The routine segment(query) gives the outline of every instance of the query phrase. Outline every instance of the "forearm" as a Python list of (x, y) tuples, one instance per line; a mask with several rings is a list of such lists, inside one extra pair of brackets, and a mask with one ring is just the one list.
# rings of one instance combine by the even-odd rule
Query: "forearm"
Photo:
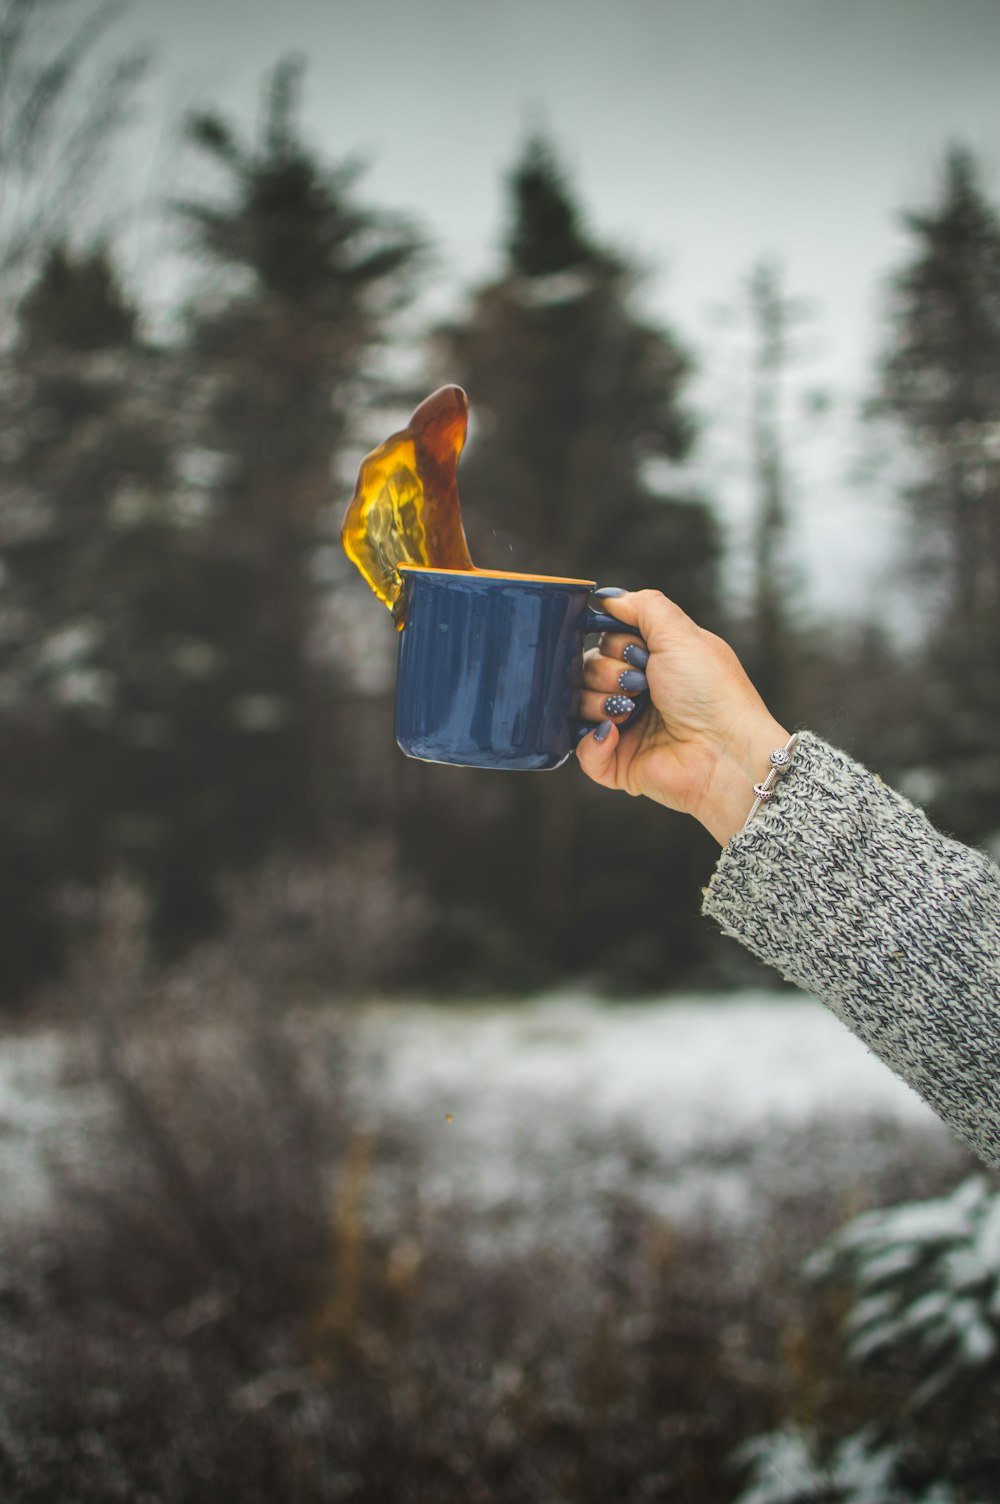
[(817, 994), (891, 1068), (913, 1086), (985, 1161), (1000, 1167), (1000, 870), (983, 855), (939, 834), (921, 813), (867, 770), (807, 732), (798, 739), (794, 766), (744, 833), (732, 836), (706, 892), (704, 909), (729, 933), (793, 982)]

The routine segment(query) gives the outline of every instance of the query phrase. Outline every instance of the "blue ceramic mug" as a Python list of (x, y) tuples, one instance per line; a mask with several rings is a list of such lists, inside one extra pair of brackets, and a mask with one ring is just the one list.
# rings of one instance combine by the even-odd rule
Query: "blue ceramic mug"
[(595, 582), (495, 572), (472, 572), (406, 565), (399, 567), (404, 589), (399, 604), (404, 625), (399, 635), (395, 703), (395, 739), (404, 753), (418, 759), (474, 767), (519, 770), (551, 770), (565, 762), (581, 737), (594, 727), (578, 718), (584, 639), (589, 634), (608, 630), (639, 635), (635, 630), (588, 604)]

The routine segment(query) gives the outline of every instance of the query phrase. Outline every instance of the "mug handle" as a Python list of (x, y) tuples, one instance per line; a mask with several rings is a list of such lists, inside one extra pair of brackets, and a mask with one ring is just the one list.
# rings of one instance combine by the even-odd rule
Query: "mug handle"
[[(607, 631), (627, 634), (636, 638), (645, 646), (644, 641), (637, 629), (588, 604), (586, 611), (584, 636)], [(621, 732), (626, 731), (636, 720), (649, 703), (649, 691), (645, 690), (635, 697), (633, 710), (626, 721), (618, 726)], [(600, 723), (582, 721), (577, 722), (576, 735), (577, 744)]]

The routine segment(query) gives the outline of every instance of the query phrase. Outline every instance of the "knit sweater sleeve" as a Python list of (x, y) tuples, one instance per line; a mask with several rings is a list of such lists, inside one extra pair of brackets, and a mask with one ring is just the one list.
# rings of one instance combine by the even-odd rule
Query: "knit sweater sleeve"
[(894, 1071), (920, 1093), (949, 1126), (989, 1164), (1000, 1168), (1000, 869), (984, 855), (940, 834), (921, 812), (866, 769), (810, 732), (800, 735), (793, 765), (745, 831), (732, 837), (704, 894), (704, 913), (790, 981), (814, 993)]

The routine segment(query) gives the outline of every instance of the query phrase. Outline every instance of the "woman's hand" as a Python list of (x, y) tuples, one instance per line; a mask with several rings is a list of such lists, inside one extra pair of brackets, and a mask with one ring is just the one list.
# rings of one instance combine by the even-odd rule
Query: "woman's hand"
[[(600, 785), (648, 797), (672, 809), (694, 815), (724, 847), (744, 823), (754, 800), (753, 785), (767, 777), (769, 752), (787, 742), (789, 733), (771, 716), (732, 649), (722, 639), (698, 627), (678, 606), (654, 590), (602, 597), (602, 609), (640, 631), (649, 650), (647, 662), (634, 638), (605, 632), (598, 649), (586, 653), (581, 711), (584, 718), (602, 723), (579, 743), (576, 756), (585, 773)], [(639, 693), (644, 672), (652, 701), (640, 724), (621, 736), (619, 726), (628, 719), (612, 697)]]

